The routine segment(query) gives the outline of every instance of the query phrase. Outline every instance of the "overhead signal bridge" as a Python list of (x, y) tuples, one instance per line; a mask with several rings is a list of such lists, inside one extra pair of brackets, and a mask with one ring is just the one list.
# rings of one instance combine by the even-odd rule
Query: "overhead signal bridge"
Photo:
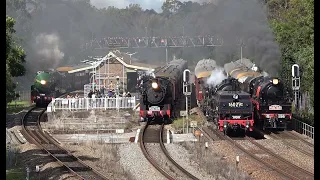
[(90, 42), (82, 46), (83, 50), (93, 49), (97, 49), (122, 48), (170, 48), (178, 47), (176, 48), (183, 47), (208, 47), (223, 46), (223, 40), (216, 36), (196, 36), (192, 37), (186, 36), (181, 36), (179, 37), (135, 37), (137, 38), (131, 37), (107, 37), (100, 40), (95, 39)]

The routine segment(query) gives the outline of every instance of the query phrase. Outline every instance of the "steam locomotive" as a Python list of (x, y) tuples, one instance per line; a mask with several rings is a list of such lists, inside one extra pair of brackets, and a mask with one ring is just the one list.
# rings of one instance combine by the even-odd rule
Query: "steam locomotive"
[(287, 123), (291, 120), (292, 116), (291, 103), (291, 96), (288, 90), (284, 85), (279, 78), (274, 77), (270, 77), (267, 73), (263, 72), (259, 72), (257, 67), (248, 59), (244, 59), (225, 64), (224, 68), (228, 75), (232, 77), (237, 79), (240, 83), (240, 88), (244, 91), (249, 93), (252, 101), (254, 105), (254, 112), (256, 125), (263, 129), (287, 129)]
[(214, 60), (200, 60), (195, 69), (195, 81), (197, 98), (198, 106), (200, 106), (204, 112), (208, 120), (212, 121), (218, 126), (220, 131), (224, 131), (225, 135), (229, 130), (235, 131), (242, 130), (247, 131), (251, 131), (254, 123), (253, 114), (253, 105), (250, 99), (250, 94), (249, 94), (240, 90), (240, 84), (237, 80), (233, 78), (229, 78), (225, 79), (219, 84), (215, 86), (212, 86), (206, 82), (210, 76), (214, 76), (217, 74), (212, 74), (212, 71), (217, 67)]
[(180, 59), (176, 59), (171, 61), (166, 65), (155, 69), (153, 76), (147, 76), (142, 83), (141, 89), (140, 108), (140, 113), (141, 121), (149, 121), (171, 123), (172, 119), (178, 116), (180, 101), (182, 96), (183, 78), (183, 72), (187, 67), (187, 61)]
[(63, 94), (67, 92), (79, 89), (82, 89), (85, 84), (89, 83), (89, 73), (83, 73), (85, 72), (70, 74), (67, 72), (61, 72), (51, 69), (52, 70), (44, 71), (38, 71), (34, 81), (34, 83), (31, 87), (31, 102), (36, 104), (37, 107), (44, 107), (48, 105), (52, 100), (52, 98), (54, 98)]

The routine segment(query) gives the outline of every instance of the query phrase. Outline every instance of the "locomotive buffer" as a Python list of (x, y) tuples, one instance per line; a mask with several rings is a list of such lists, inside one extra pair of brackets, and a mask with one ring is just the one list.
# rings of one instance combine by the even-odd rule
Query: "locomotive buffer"
[(188, 113), (189, 108), (187, 107), (191, 107), (191, 96), (190, 98), (192, 87), (191, 89), (190, 76), (190, 71), (191, 70), (188, 69), (184, 70), (183, 75), (183, 94), (185, 95), (186, 107), (186, 111), (185, 115), (186, 113), (187, 127), (187, 134), (189, 130), (188, 120), (188, 116), (189, 112)]

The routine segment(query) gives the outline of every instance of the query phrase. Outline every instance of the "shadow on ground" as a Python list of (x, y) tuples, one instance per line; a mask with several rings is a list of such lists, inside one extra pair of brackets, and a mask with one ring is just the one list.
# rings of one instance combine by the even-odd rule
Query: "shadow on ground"
[[(18, 166), (26, 170), (26, 166), (30, 168), (30, 177), (33, 179), (39, 179), (39, 175), (41, 180), (49, 179), (53, 180), (70, 179), (72, 176), (67, 169), (67, 168), (60, 166), (56, 160), (43, 151), (36, 149), (38, 150), (32, 149), (34, 150), (28, 150), (19, 154), (18, 155), (18, 159), (19, 161), (17, 165)], [(79, 158), (82, 160), (96, 161), (99, 159), (86, 156), (80, 156)], [(40, 165), (43, 168), (41, 172), (39, 173), (36, 172), (36, 165)]]

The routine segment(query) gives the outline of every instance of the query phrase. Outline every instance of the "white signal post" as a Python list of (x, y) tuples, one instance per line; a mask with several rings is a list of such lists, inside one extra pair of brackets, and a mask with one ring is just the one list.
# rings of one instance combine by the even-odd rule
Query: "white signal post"
[(298, 110), (299, 106), (299, 98), (300, 82), (300, 77), (299, 66), (298, 64), (294, 64), (293, 66), (292, 64), (292, 89), (294, 93), (294, 98), (295, 110)]
[(185, 69), (183, 72), (183, 92), (185, 96), (186, 102), (186, 112), (187, 128), (187, 134), (188, 132), (188, 126), (189, 128), (188, 123), (188, 96), (192, 95), (191, 94), (191, 88), (187, 88), (190, 86), (190, 71), (189, 69)]

